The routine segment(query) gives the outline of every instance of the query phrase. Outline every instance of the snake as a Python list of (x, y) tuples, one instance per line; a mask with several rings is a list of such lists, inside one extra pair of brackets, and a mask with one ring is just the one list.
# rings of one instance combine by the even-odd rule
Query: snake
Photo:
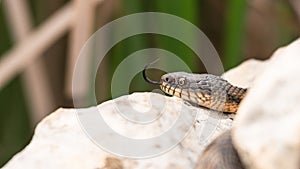
[(198, 158), (197, 163), (195, 169), (245, 169), (245, 167), (240, 159), (240, 157), (236, 149), (233, 144), (232, 137), (232, 132), (233, 131), (229, 130), (221, 134), (210, 143), (205, 149), (200, 157)]
[[(161, 76), (160, 81), (154, 81), (147, 77), (146, 72), (148, 68), (153, 62), (145, 66), (142, 73), (145, 81), (154, 85), (159, 85), (162, 91), (172, 96), (175, 96), (192, 103), (212, 110), (230, 113), (236, 113), (240, 103), (246, 95), (247, 89), (233, 85), (226, 80), (219, 76), (208, 74), (198, 74), (183, 72), (174, 72), (165, 74)], [(240, 160), (240, 158), (232, 142), (231, 133), (230, 129), (219, 136), (207, 146), (202, 154), (199, 158), (195, 169), (228, 169), (226, 168), (235, 169), (244, 169), (244, 167)]]
[(143, 77), (145, 81), (151, 84), (155, 85), (159, 85), (161, 90), (165, 93), (174, 96), (178, 97), (193, 104), (195, 104), (212, 110), (229, 113), (236, 113), (238, 109), (240, 103), (246, 95), (247, 89), (233, 85), (226, 80), (219, 76), (210, 74), (199, 74), (183, 72), (174, 72), (165, 74), (161, 76), (160, 81), (154, 81), (146, 76), (146, 72), (148, 68), (153, 62), (146, 65), (143, 70)]

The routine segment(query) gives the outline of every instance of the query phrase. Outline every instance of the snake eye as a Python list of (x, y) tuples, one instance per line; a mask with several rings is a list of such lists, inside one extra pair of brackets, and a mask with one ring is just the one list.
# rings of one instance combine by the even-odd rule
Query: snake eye
[(169, 82), (169, 78), (167, 76), (165, 79), (166, 82)]
[(179, 85), (184, 85), (185, 83), (185, 78), (180, 78), (178, 82)]

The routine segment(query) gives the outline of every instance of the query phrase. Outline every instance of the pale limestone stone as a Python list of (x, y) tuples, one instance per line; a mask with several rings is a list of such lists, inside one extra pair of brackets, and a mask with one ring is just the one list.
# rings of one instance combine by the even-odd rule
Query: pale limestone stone
[[(300, 169), (300, 91), (300, 39), (299, 39), (287, 46), (277, 50), (265, 66), (262, 71), (257, 74), (255, 70), (255, 81), (248, 92), (240, 107), (235, 121), (233, 133), (233, 141), (243, 162), (247, 167), (247, 169), (281, 169), (285, 168), (292, 169)], [(246, 71), (254, 70), (255, 66), (251, 69)]]
[[(130, 95), (125, 96), (100, 104), (97, 108), (109, 126), (116, 132), (127, 137), (137, 139), (147, 139), (162, 134), (173, 125), (180, 113), (189, 114), (194, 114), (198, 113), (188, 131), (186, 136), (183, 141), (167, 152), (150, 158), (137, 160), (116, 156), (104, 151), (93, 143), (85, 133), (78, 119), (88, 115), (96, 107), (92, 107), (85, 109), (79, 109), (82, 111), (77, 115), (78, 109), (59, 109), (47, 117), (38, 124), (31, 142), (26, 148), (12, 158), (2, 169), (17, 169), (32, 168), (37, 169), (41, 168), (45, 169), (49, 168), (96, 169), (118, 169), (122, 168), (135, 169), (159, 168), (163, 169), (168, 168), (193, 168), (200, 153), (209, 142), (220, 133), (231, 128), (232, 120), (226, 115), (200, 108), (192, 106), (175, 97), (167, 97), (159, 94), (151, 93), (135, 93)], [(130, 113), (131, 109), (142, 110), (141, 113), (154, 113), (162, 112), (155, 121), (145, 125), (135, 123), (122, 117), (120, 113)], [(179, 125), (178, 129), (171, 135), (171, 139), (183, 130), (182, 125)], [(106, 133), (99, 135), (100, 139), (110, 141), (110, 137)], [(156, 143), (158, 148), (163, 146), (164, 141)], [(139, 116), (133, 116), (138, 121)], [(162, 108), (160, 103), (164, 103)]]
[(234, 68), (229, 70), (222, 75), (222, 77), (228, 81), (233, 85), (245, 88), (250, 88), (253, 84), (255, 80), (256, 77), (261, 73), (268, 63), (267, 61), (263, 61), (252, 59), (245, 61), (238, 66)]

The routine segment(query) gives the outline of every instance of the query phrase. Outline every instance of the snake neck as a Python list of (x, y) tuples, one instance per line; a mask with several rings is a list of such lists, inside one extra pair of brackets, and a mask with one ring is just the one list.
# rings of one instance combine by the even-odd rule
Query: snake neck
[(240, 87), (234, 86), (228, 83), (228, 87), (225, 88), (226, 92), (226, 101), (223, 108), (223, 111), (226, 112), (236, 113), (239, 107), (240, 102), (243, 100), (246, 94), (247, 90), (246, 88), (242, 88)]
[(234, 101), (238, 103), (240, 103), (242, 101), (246, 94), (247, 90), (247, 88), (243, 88), (231, 85), (232, 84), (228, 84), (228, 87), (225, 88), (227, 95), (228, 98), (226, 99), (229, 101)]

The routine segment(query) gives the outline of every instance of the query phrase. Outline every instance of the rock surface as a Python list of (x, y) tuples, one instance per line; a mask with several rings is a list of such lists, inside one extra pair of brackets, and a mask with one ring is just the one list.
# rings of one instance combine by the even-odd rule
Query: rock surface
[(264, 69), (268, 63), (268, 61), (263, 61), (252, 59), (245, 61), (237, 67), (230, 70), (226, 72), (221, 76), (232, 84), (243, 88), (250, 88), (253, 84), (256, 78)]
[[(136, 93), (125, 96), (103, 103), (98, 106), (85, 109), (59, 109), (40, 122), (36, 129), (31, 142), (24, 150), (14, 156), (2, 169), (17, 169), (32, 168), (36, 169), (41, 168), (45, 169), (49, 168), (96, 169), (124, 169), (171, 168), (193, 168), (196, 162), (198, 156), (207, 144), (220, 133), (231, 128), (232, 122), (229, 115), (221, 114), (217, 112), (191, 106), (180, 99), (173, 97), (168, 97), (154, 93)], [(153, 158), (147, 158), (140, 160), (125, 158), (108, 153), (96, 145), (98, 139), (88, 139), (92, 137), (86, 133), (88, 127), (94, 127), (93, 122), (86, 124), (79, 120), (92, 114), (95, 109), (99, 110), (98, 116), (102, 116), (106, 123), (116, 132), (129, 138), (138, 139), (145, 139), (154, 137), (161, 134), (165, 134), (169, 128), (174, 128), (174, 121), (178, 120), (181, 113), (196, 115), (195, 118), (187, 130), (183, 127), (186, 121), (177, 127), (174, 134), (169, 135), (169, 140), (176, 139), (177, 134), (182, 131), (186, 132), (186, 136), (183, 141), (172, 147), (166, 152), (159, 155), (153, 154)], [(149, 123), (139, 124), (140, 114), (130, 114), (134, 110), (144, 110), (140, 113), (145, 115), (150, 112), (162, 113), (151, 117), (160, 117)], [(101, 141), (105, 140), (115, 147), (122, 147), (122, 145), (113, 144), (116, 140), (107, 133), (100, 130), (97, 133)], [(150, 150), (158, 149), (165, 146), (165, 140), (161, 142), (156, 142), (156, 146)], [(136, 146), (132, 146), (132, 151), (136, 150)], [(138, 147), (142, 149), (146, 147)], [(124, 146), (124, 149), (129, 148)], [(131, 118), (130, 120), (125, 118)]]
[[(281, 169), (285, 168), (292, 169), (300, 169), (300, 163), (300, 81), (300, 56), (300, 38), (291, 44), (276, 51), (273, 56), (269, 59), (264, 67), (264, 70), (259, 73), (247, 95), (240, 106), (237, 117), (235, 119), (233, 134), (233, 141), (241, 159), (248, 169)], [(254, 66), (252, 70), (256, 69)]]

